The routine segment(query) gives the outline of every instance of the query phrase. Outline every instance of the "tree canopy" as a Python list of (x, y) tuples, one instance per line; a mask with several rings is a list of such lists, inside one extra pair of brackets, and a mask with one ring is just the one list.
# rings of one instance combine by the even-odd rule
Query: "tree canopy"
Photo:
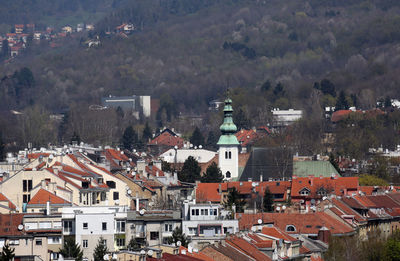
[(80, 247), (79, 244), (75, 243), (75, 240), (72, 238), (68, 238), (67, 236), (64, 241), (63, 248), (59, 250), (59, 253), (65, 258), (73, 258), (78, 261), (82, 261), (83, 257), (83, 252)]
[(178, 172), (178, 179), (183, 182), (195, 183), (196, 180), (200, 180), (200, 175), (201, 169), (197, 161), (194, 157), (190, 156), (185, 160), (182, 170)]
[(201, 178), (201, 182), (206, 183), (218, 183), (223, 181), (223, 175), (220, 169), (216, 163), (214, 162), (213, 162), (207, 167), (206, 171)]

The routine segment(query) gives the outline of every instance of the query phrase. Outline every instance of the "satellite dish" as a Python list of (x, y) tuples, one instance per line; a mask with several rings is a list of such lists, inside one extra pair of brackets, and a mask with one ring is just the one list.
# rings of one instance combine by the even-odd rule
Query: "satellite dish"
[(202, 149), (202, 145), (199, 145), (199, 149)]
[(117, 260), (117, 258), (118, 258), (116, 254), (115, 253), (112, 255), (112, 259)]
[(258, 224), (262, 225), (260, 224), (262, 224), (262, 219), (258, 219)]
[(140, 215), (144, 215), (145, 213), (145, 209), (141, 209), (139, 212)]
[(24, 227), (21, 223), (19, 226), (18, 224), (18, 230), (21, 231), (22, 231)]
[(149, 250), (147, 253), (149, 257), (150, 255), (150, 258), (153, 254), (154, 253), (153, 250)]
[(282, 210), (285, 210), (286, 208), (286, 206), (282, 206)]
[(187, 198), (188, 200), (192, 200), (192, 196), (189, 195)]
[(181, 241), (177, 241), (176, 244), (179, 248), (182, 244)]
[(277, 209), (275, 210), (280, 211), (281, 208), (279, 206), (275, 208)]
[(103, 260), (109, 260), (109, 258), (108, 254), (106, 254), (103, 256)]
[(141, 255), (145, 255), (146, 254), (145, 250), (141, 250), (140, 253)]
[(256, 183), (254, 182), (252, 182), (252, 187), (255, 187), (256, 185)]
[(54, 157), (53, 153), (52, 155), (51, 153), (49, 156), (49, 159), (53, 159)]
[(128, 195), (131, 195), (132, 192), (131, 189), (128, 189), (127, 192)]
[(128, 172), (132, 169), (128, 167), (127, 170)]

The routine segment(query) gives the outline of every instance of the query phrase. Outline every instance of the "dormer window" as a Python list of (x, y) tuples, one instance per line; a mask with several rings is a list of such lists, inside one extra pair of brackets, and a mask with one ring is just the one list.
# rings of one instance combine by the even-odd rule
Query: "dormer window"
[(308, 196), (310, 194), (310, 190), (306, 188), (303, 188), (303, 189), (299, 191), (299, 194), (303, 196)]
[(286, 228), (286, 232), (295, 232), (296, 230), (295, 226), (293, 225), (287, 225)]

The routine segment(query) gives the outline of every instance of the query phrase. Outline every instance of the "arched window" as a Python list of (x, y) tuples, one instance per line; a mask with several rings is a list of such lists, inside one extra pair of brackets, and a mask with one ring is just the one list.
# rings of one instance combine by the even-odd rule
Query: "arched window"
[(231, 174), (228, 170), (225, 175), (227, 179), (228, 178), (231, 178)]
[(286, 228), (286, 232), (295, 232), (296, 230), (295, 226), (291, 225), (287, 225)]
[(231, 159), (232, 155), (231, 151), (229, 151), (229, 159)]
[(228, 153), (229, 152), (225, 151), (225, 159), (228, 159)]

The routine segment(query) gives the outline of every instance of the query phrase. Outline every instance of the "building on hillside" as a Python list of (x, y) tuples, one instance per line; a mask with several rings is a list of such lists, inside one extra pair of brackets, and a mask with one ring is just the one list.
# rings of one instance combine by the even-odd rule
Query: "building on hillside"
[(119, 97), (110, 95), (109, 97), (102, 97), (102, 106), (109, 108), (116, 108), (121, 107), (125, 112), (132, 113), (138, 120), (142, 115), (147, 118), (151, 116), (151, 96), (135, 96), (137, 95), (129, 96), (121, 96)]
[(233, 114), (232, 101), (229, 97), (225, 100), (224, 115), (224, 122), (220, 127), (221, 135), (217, 144), (219, 148), (219, 152), (218, 163), (220, 168), (225, 180), (237, 180), (239, 177), (239, 168), (238, 149), (239, 143), (235, 135), (237, 128), (233, 121)]
[(292, 124), (302, 118), (302, 114), (303, 114), (302, 110), (296, 110), (292, 109), (286, 110), (273, 109), (272, 112), (273, 119), (273, 123), (272, 127), (275, 128), (280, 128), (285, 127)]
[(162, 132), (157, 135), (147, 144), (148, 148), (149, 151), (155, 155), (159, 155), (171, 149), (177, 150), (183, 148), (184, 146), (188, 147), (188, 143), (185, 143), (185, 140), (182, 138), (176, 133), (175, 133), (173, 129), (165, 128)]
[(238, 220), (230, 218), (228, 211), (225, 211), (220, 204), (196, 204), (196, 201), (190, 202), (187, 199), (183, 204), (182, 232), (190, 237), (195, 247), (199, 247), (225, 239), (227, 234), (234, 234), (238, 232)]
[(63, 235), (64, 239), (70, 237), (75, 238), (75, 243), (79, 244), (83, 252), (83, 258), (85, 259), (92, 260), (93, 254), (96, 246), (101, 238), (110, 252), (113, 252), (126, 247), (128, 243), (126, 239), (126, 232), (127, 206), (118, 206), (114, 207), (110, 206), (101, 206), (99, 207), (64, 207), (62, 211), (62, 215)]
[(164, 244), (168, 244), (168, 238), (171, 237), (173, 232), (176, 228), (181, 226), (181, 212), (176, 210), (148, 210), (142, 209), (139, 211), (129, 211), (127, 215), (127, 238), (131, 239), (132, 238), (136, 239), (136, 241), (142, 245), (146, 245), (151, 247), (160, 246)]

